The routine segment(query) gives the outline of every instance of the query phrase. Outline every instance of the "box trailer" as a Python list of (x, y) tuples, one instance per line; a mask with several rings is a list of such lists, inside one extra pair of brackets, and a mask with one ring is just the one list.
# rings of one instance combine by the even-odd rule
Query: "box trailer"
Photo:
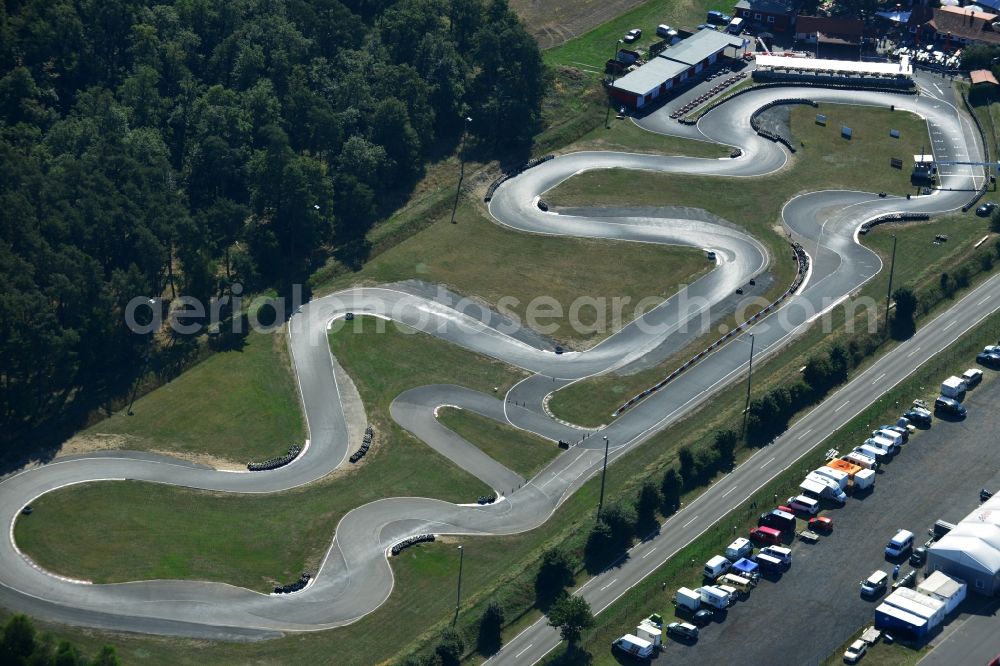
[(940, 391), (941, 395), (961, 401), (963, 399), (967, 389), (965, 382), (960, 377), (952, 376), (942, 382)]
[(919, 605), (923, 606), (933, 612), (933, 618), (931, 621), (931, 628), (942, 622), (947, 614), (947, 608), (944, 601), (922, 593), (916, 590), (905, 587), (900, 587), (889, 596), (908, 600)]
[(700, 609), (701, 601), (701, 597), (699, 593), (686, 587), (680, 587), (675, 593), (674, 600), (674, 604), (692, 611), (696, 611)]
[(939, 624), (944, 615), (944, 606), (942, 603), (938, 609), (931, 608), (899, 594), (900, 589), (906, 588), (899, 588), (883, 600), (883, 604), (888, 604), (913, 615), (923, 618), (927, 621), (927, 629), (932, 630)]
[(918, 592), (940, 600), (945, 603), (945, 614), (949, 614), (966, 598), (967, 583), (952, 578), (940, 571), (935, 571), (921, 582), (916, 588)]
[(662, 648), (662, 630), (651, 624), (644, 621), (636, 627), (636, 636), (651, 643), (654, 648)]
[(870, 490), (874, 485), (876, 478), (876, 473), (874, 470), (862, 469), (854, 475), (853, 486), (855, 492)]

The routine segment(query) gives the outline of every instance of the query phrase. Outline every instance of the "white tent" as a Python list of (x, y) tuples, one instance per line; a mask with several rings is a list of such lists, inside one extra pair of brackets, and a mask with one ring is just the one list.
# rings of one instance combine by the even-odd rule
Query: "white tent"
[(928, 552), (928, 571), (941, 571), (966, 582), (973, 591), (990, 597), (1000, 591), (1000, 494), (987, 501), (957, 524), (948, 534), (931, 546)]

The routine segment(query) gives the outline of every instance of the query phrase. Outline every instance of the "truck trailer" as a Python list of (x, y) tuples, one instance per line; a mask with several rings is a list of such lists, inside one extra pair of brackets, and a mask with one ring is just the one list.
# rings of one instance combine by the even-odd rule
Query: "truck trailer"
[(952, 376), (942, 382), (940, 391), (941, 395), (960, 401), (964, 398), (967, 388), (965, 383), (960, 377)]

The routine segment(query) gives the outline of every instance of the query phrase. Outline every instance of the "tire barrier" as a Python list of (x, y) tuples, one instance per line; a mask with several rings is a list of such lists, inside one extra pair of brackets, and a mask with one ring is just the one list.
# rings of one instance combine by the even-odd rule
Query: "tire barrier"
[(408, 538), (392, 546), (390, 551), (392, 556), (396, 556), (405, 549), (416, 544), (435, 541), (435, 535), (431, 534), (425, 534)]
[(484, 197), (484, 202), (490, 202), (496, 190), (501, 184), (525, 171), (554, 158), (554, 155), (549, 154), (544, 156), (532, 159), (513, 170), (505, 172), (490, 184)]
[(778, 105), (788, 105), (797, 104), (808, 105), (816, 108), (820, 105), (815, 101), (803, 98), (786, 98), (772, 101), (762, 106), (751, 115), (750, 124), (753, 130), (759, 135), (774, 142), (783, 144), (790, 152), (795, 153), (796, 149), (789, 140), (768, 130), (764, 129), (759, 125), (758, 118), (762, 113)]
[(570, 443), (563, 440), (559, 440), (558, 443), (558, 447), (561, 449), (566, 449), (570, 448)]
[(373, 427), (367, 426), (362, 445), (355, 453), (351, 455), (350, 460), (351, 463), (356, 463), (368, 452), (373, 436)]
[(495, 493), (487, 496), (480, 496), (476, 502), (480, 505), (486, 505), (495, 503), (497, 497)]
[(661, 389), (710, 353), (727, 342), (732, 338), (742, 333), (763, 318), (775, 311), (785, 299), (791, 295), (801, 286), (809, 267), (809, 258), (799, 243), (792, 243), (793, 258), (797, 263), (797, 271), (796, 276), (787, 290), (774, 301), (726, 334), (719, 338), (706, 348), (688, 360), (669, 375), (654, 385), (624, 403), (612, 413), (612, 417), (616, 417), (630, 409), (650, 395)]
[(274, 594), (287, 594), (300, 591), (305, 588), (312, 576), (307, 572), (303, 572), (298, 580), (292, 583), (281, 586), (276, 586), (274, 589)]
[(248, 471), (265, 471), (279, 468), (289, 464), (301, 453), (301, 448), (296, 445), (292, 445), (284, 456), (270, 459), (263, 462), (251, 462), (247, 464)]
[(886, 223), (908, 221), (924, 221), (930, 219), (930, 215), (925, 213), (893, 213), (877, 217), (862, 224), (859, 230), (859, 234), (866, 234), (874, 227)]
[(831, 76), (811, 74), (793, 74), (768, 72), (757, 70), (753, 74), (754, 80), (805, 85), (837, 85), (855, 89), (882, 91), (887, 90), (905, 90), (912, 89), (916, 86), (911, 79), (901, 78), (888, 79), (884, 78), (840, 76)]

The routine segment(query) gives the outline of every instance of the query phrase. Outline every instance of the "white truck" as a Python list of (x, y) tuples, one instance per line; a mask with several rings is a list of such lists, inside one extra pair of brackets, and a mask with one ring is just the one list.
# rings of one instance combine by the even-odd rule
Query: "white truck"
[(836, 482), (841, 491), (846, 491), (847, 488), (850, 482), (850, 475), (846, 472), (828, 467), (824, 466), (816, 469), (813, 473), (828, 478)]
[(818, 499), (828, 498), (842, 504), (846, 502), (847, 497), (837, 482), (829, 478), (811, 471), (807, 476), (805, 480), (799, 485), (804, 495)]
[(740, 18), (733, 18), (727, 27), (727, 32), (734, 35), (738, 35), (742, 33), (744, 26), (744, 19)]
[(874, 471), (879, 467), (876, 458), (868, 456), (856, 451), (853, 451), (845, 455), (844, 455), (842, 459), (870, 471)]
[(718, 609), (726, 609), (732, 604), (732, 598), (729, 593), (717, 586), (705, 586), (697, 589), (698, 593), (700, 594), (701, 602)]
[(960, 377), (952, 376), (942, 382), (940, 391), (941, 395), (960, 401), (964, 398), (967, 388), (965, 383)]
[(662, 648), (662, 630), (645, 620), (636, 627), (636, 636), (651, 643), (654, 648)]

